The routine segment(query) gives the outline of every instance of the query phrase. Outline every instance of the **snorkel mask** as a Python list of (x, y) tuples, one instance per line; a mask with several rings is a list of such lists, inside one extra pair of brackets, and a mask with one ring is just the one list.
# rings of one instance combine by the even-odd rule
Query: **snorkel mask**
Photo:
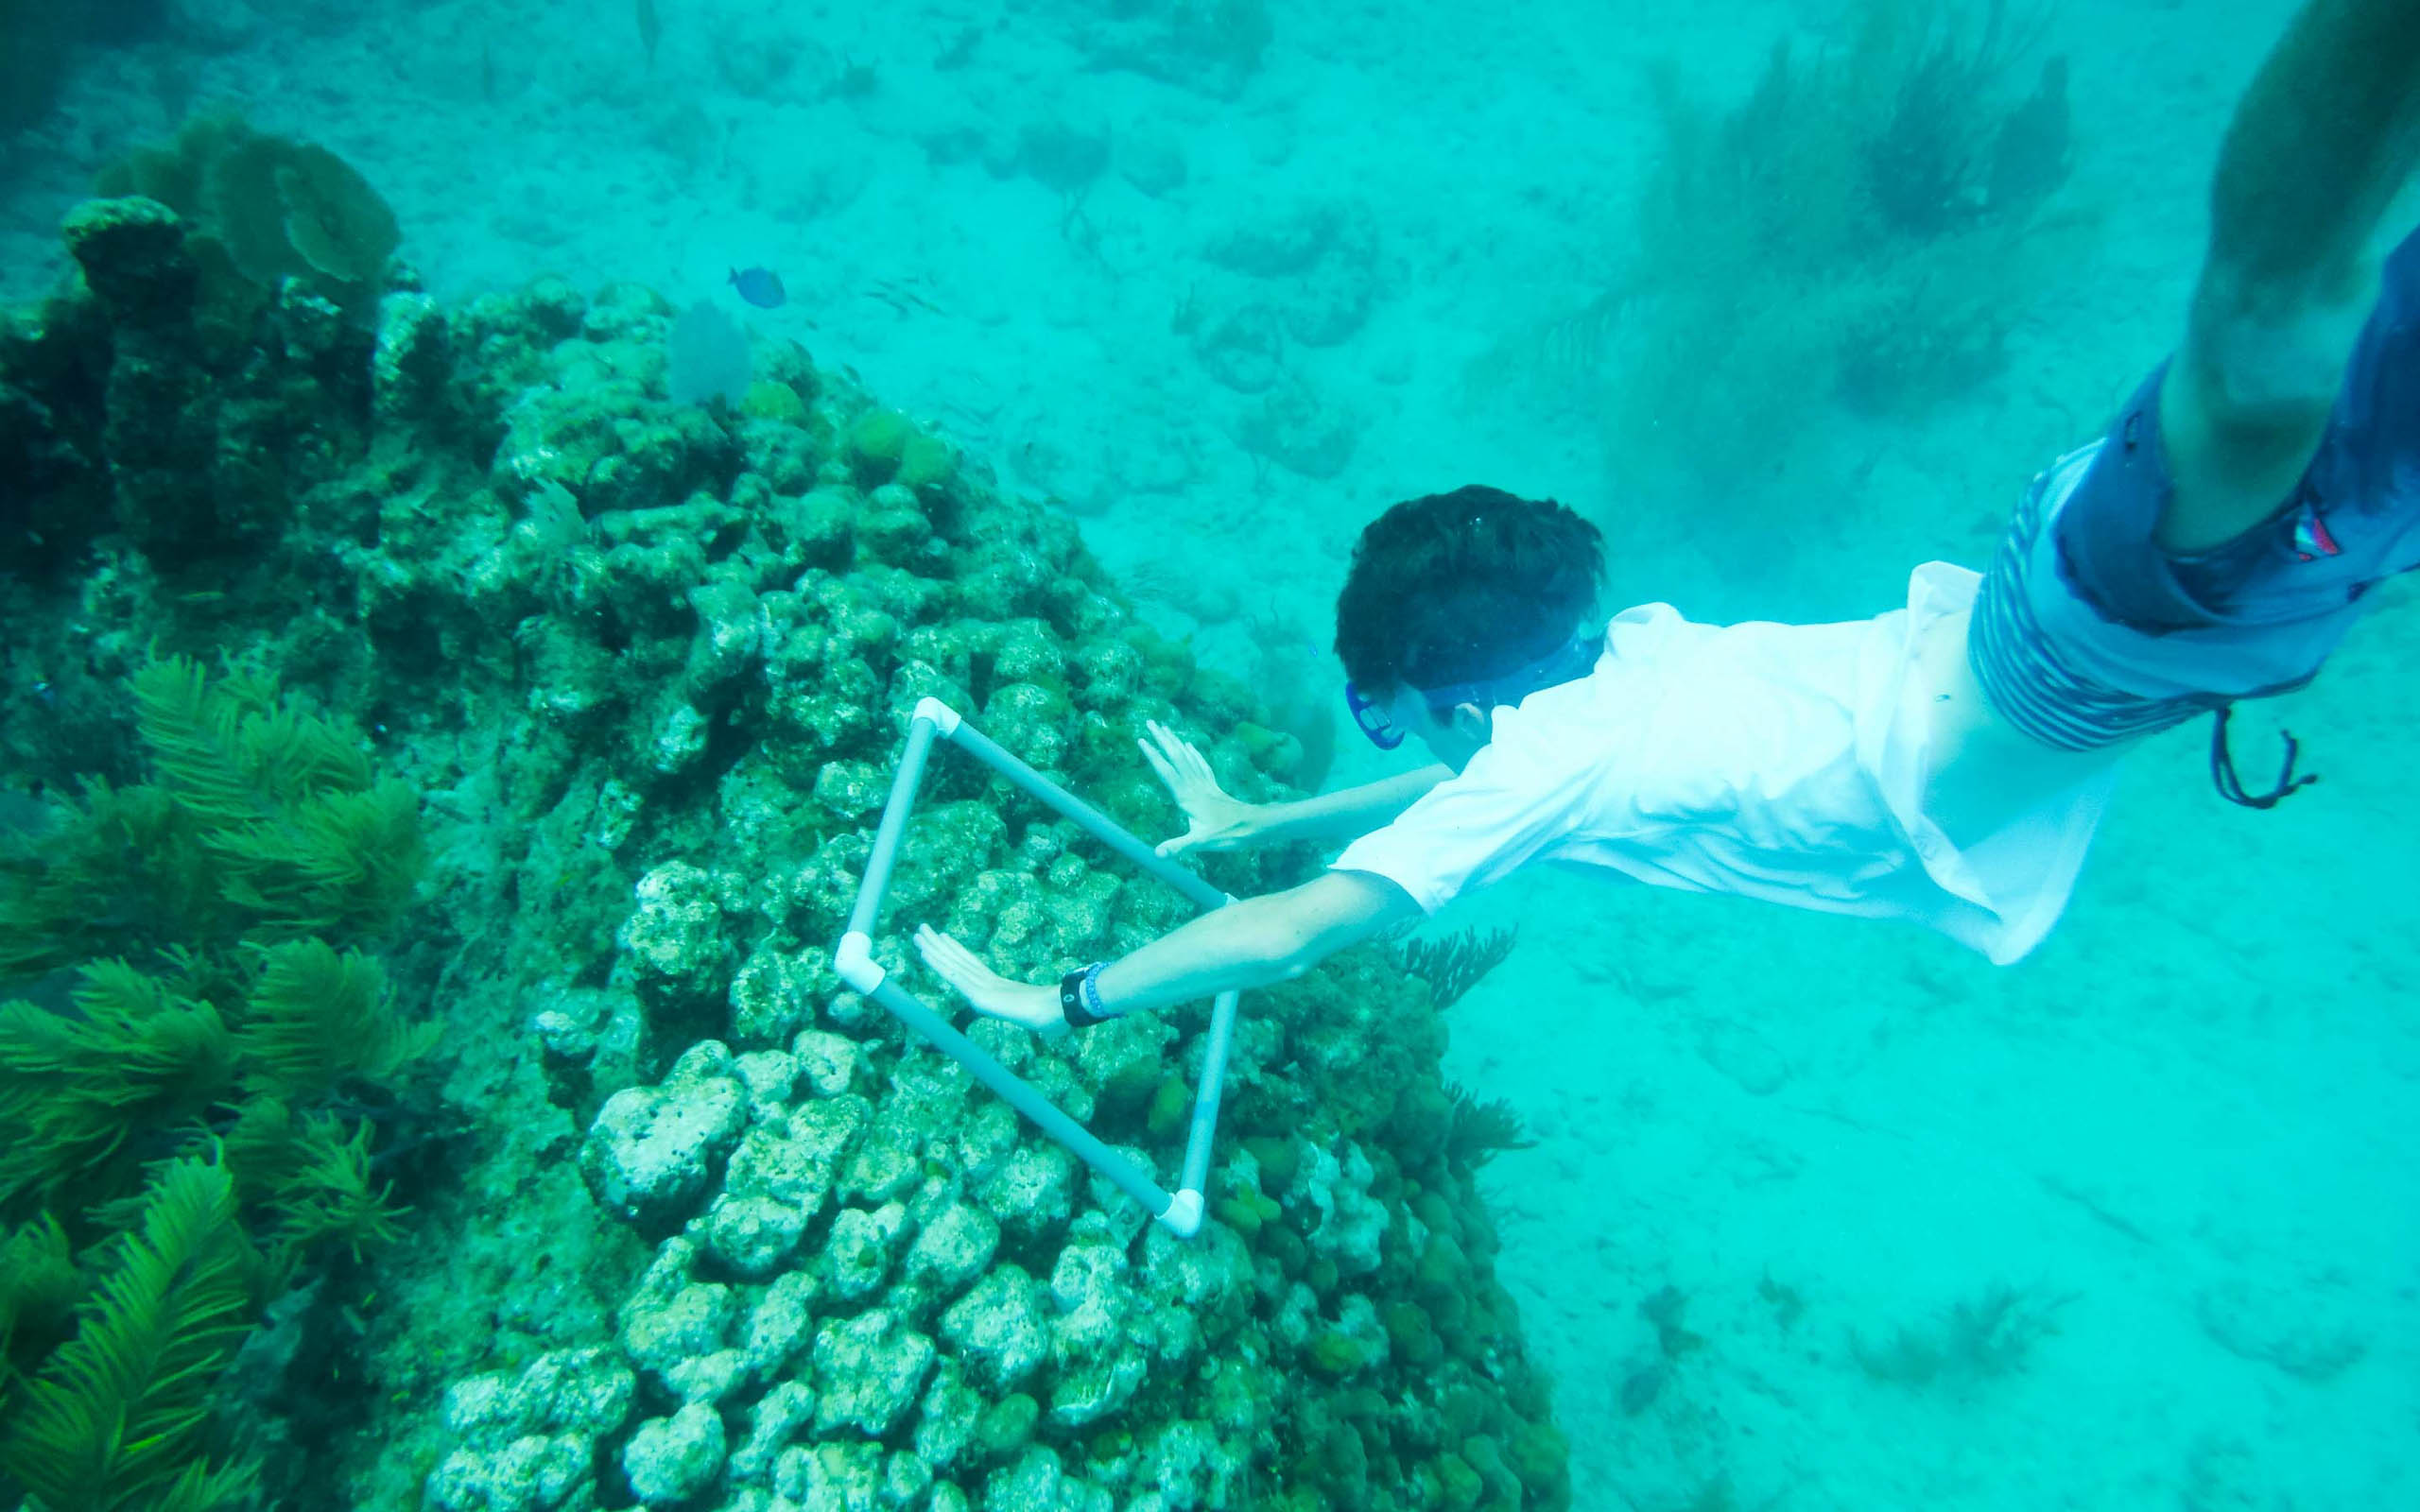
[[(1518, 702), (1531, 693), (1582, 676), (1595, 662), (1604, 647), (1602, 633), (1571, 636), (1543, 656), (1498, 676), (1415, 691), (1432, 712), (1449, 710), (1466, 702), (1487, 709)], [(1409, 732), (1394, 725), (1379, 703), (1363, 695), (1350, 679), (1344, 689), (1346, 702), (1357, 728), (1380, 749), (1392, 751), (1402, 745)]]

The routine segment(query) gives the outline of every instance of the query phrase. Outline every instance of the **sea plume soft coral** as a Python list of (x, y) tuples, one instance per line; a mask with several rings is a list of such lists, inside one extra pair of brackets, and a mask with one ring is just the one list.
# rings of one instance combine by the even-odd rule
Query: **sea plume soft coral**
[(1434, 1005), (1441, 1011), (1451, 1006), (1507, 958), (1517, 942), (1517, 931), (1510, 928), (1482, 932), (1475, 928), (1459, 931), (1441, 939), (1407, 939), (1392, 947), (1392, 954), (1402, 970), (1427, 982)]
[(1536, 1142), (1529, 1137), (1520, 1116), (1505, 1099), (1478, 1099), (1461, 1087), (1448, 1084), (1451, 1110), (1445, 1151), (1449, 1162), (1474, 1170), (1503, 1151), (1532, 1148)]
[(1586, 301), (1495, 345), (1467, 373), (1474, 394), (1519, 392), (1598, 418), (1610, 455), (1631, 487), (1712, 487), (1749, 494), (1761, 486), (1794, 519), (1806, 480), (1787, 477), (1834, 403), (1888, 415), (1914, 412), (1979, 381), (2000, 361), (2002, 342), (2072, 247), (2060, 244), (2083, 223), (2048, 206), (2067, 169), (2064, 72), (2052, 65), (2035, 84), (2016, 69), (2044, 28), (2037, 13), (2011, 16), (1996, 0), (1978, 26), (1945, 0), (1862, 0), (1845, 42), (1821, 50), (1777, 41), (1748, 96), (1726, 108), (1705, 103), (1667, 65), (1647, 78), (1664, 144), (1636, 203), (1633, 249)]

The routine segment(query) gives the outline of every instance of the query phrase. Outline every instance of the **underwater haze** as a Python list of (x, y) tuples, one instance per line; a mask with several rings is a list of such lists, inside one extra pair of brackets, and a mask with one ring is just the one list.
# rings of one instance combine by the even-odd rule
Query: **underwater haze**
[[(1391, 502), (1477, 482), (1567, 503), (1605, 530), (1614, 608), (1663, 600), (1697, 622), (1860, 620), (1899, 604), (1918, 561), (1984, 566), (2027, 480), (2101, 427), (2180, 335), (2229, 112), (2294, 9), (2281, 0), (1715, 0), (1693, 6), (1270, 0), (172, 0), (0, 5), (0, 1507), (969, 1512), (2360, 1510), (2420, 1506), (2420, 594), (2394, 580), (2321, 679), (2235, 719), (2236, 756), (2258, 782), (2287, 729), (2322, 782), (2262, 813), (2212, 792), (2198, 722), (2133, 755), (2066, 918), (2014, 968), (1915, 930), (1536, 869), (1395, 940), (1243, 998), (1201, 1234), (1181, 1239), (840, 979), (832, 963), (918, 699), (935, 697), (1152, 842), (1184, 828), (1133, 741), (1166, 722), (1252, 800), (1333, 789), (1409, 768), (1355, 732), (1329, 640), (1357, 531)], [(1211, 1024), (1203, 1004), (1048, 1040), (965, 1013), (907, 944), (927, 923), (1034, 982), (1163, 935), (1188, 908), (1032, 799), (942, 752), (908, 832), (874, 954), (986, 1050), (1172, 1187)], [(1303, 844), (1198, 861), (1236, 897), (1295, 885), (1324, 859)]]

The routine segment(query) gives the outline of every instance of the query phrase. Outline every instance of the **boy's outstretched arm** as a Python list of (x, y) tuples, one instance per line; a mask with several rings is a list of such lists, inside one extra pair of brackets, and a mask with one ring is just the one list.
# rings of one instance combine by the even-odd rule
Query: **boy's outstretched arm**
[[(1395, 884), (1365, 872), (1330, 871), (1288, 891), (1241, 901), (1201, 916), (1105, 968), (1095, 984), (1112, 1015), (1158, 1007), (1297, 977), (1318, 961), (1420, 912), (1418, 904)], [(916, 935), (916, 947), (928, 968), (962, 993), (978, 1011), (1049, 1033), (1063, 1027), (1056, 984), (1026, 984), (1000, 976), (959, 941), (925, 926)]]
[(2283, 506), (2322, 438), (2347, 364), (2376, 294), (2378, 225), (2420, 159), (2420, 5), (2411, 0), (2311, 0), (2295, 18), (2240, 101), (2222, 146), (2213, 187), (2211, 241), (2191, 303), (2187, 335), (2161, 390), (2160, 428), (2175, 490), (2160, 520), (2157, 541), (2171, 552), (2202, 550), (2239, 535)]

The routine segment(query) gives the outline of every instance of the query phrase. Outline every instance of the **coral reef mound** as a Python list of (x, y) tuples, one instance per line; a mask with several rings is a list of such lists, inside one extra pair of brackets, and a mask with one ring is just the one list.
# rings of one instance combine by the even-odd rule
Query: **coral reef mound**
[[(125, 382), (124, 369), (206, 340), (201, 304), (140, 296), (190, 278), (206, 228), (149, 197), (95, 202), (71, 218), (78, 280), (0, 332), (0, 470), (29, 478), (1, 613), (17, 676), (0, 742), (10, 814), (141, 768), (113, 711), (149, 650), (237, 655), (360, 738), (255, 774), (271, 830), (383, 835), (379, 772), (421, 796), (426, 874), (377, 959), (404, 1015), (438, 1022), (445, 1098), (468, 1124), (425, 1144), (411, 1207), (337, 1280), (347, 1306), (309, 1308), (262, 1369), (230, 1366), (219, 1408), (251, 1444), (267, 1495), (351, 1507), (795, 1509), (1559, 1508), (1569, 1503), (1564, 1442), (1505, 1290), (1476, 1168), (1512, 1136), (1482, 1129), (1438, 1076), (1445, 1028), (1428, 989), (1383, 950), (1356, 952), (1245, 1000), (1203, 1233), (1180, 1242), (836, 978), (829, 963), (914, 704), (930, 694), (1142, 833), (1167, 833), (1177, 816), (1135, 748), (1148, 719), (1196, 739), (1235, 791), (1270, 798), (1298, 759), (1250, 690), (1144, 626), (1061, 514), (1001, 491), (983, 464), (796, 347), (759, 346), (741, 402), (678, 403), (667, 388), (671, 303), (633, 285), (584, 295), (552, 280), (451, 309), (406, 287), (370, 301), (361, 344), (277, 340), (298, 277), (244, 340), (252, 423), (278, 437), (335, 436), (264, 492), (226, 446), (179, 452), (185, 511), (164, 517), (145, 453), (193, 421), (188, 388)], [(1041, 978), (1181, 923), (1187, 906), (979, 767), (940, 759), (906, 840), (873, 952), (912, 991), (948, 1003), (905, 943), (920, 923), (948, 929), (1005, 971)], [(1115, 1144), (1173, 1179), (1207, 1005), (1102, 1025), (1057, 1044), (988, 1022), (969, 1033)], [(167, 775), (216, 824), (211, 733), (299, 721), (238, 683), (231, 713), (183, 672), (145, 681), (147, 718), (183, 709)], [(393, 894), (396, 874), (371, 865), (263, 871), (320, 919)], [(341, 1000), (352, 966), (294, 940), (262, 940), (257, 969)], [(1313, 855), (1213, 857), (1221, 888), (1255, 893), (1307, 876)], [(240, 1026), (304, 1096), (327, 1048), (302, 1033)], [(231, 868), (277, 860), (266, 833), (201, 843)]]

